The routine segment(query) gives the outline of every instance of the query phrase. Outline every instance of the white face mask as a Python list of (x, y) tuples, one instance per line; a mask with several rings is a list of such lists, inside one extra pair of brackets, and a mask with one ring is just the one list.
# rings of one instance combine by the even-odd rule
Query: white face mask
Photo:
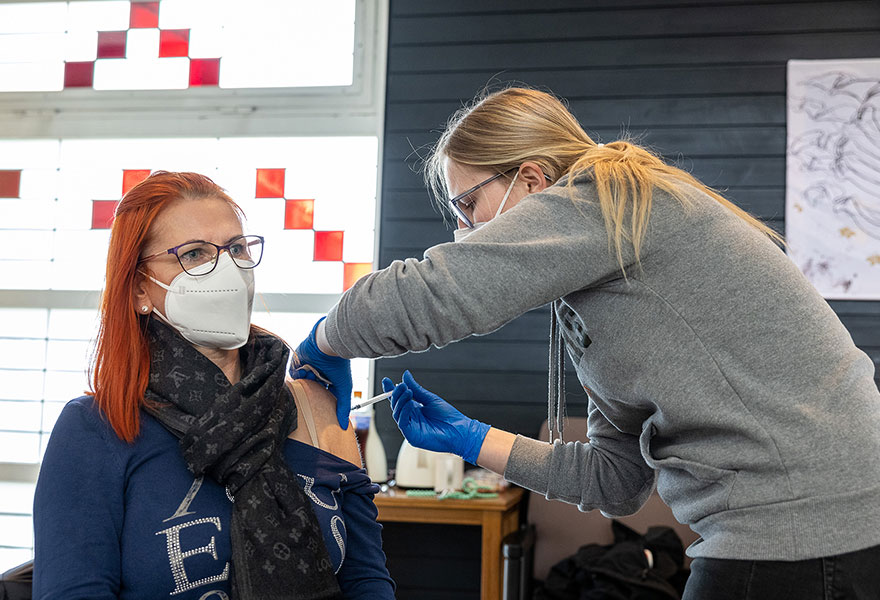
[(162, 315), (157, 308), (152, 309), (158, 318), (172, 326), (189, 342), (204, 347), (228, 350), (239, 348), (248, 341), (254, 289), (253, 270), (238, 268), (229, 255), (224, 252), (218, 258), (218, 263), (212, 272), (198, 277), (182, 272), (167, 285), (147, 275), (150, 280), (168, 291), (165, 298), (166, 315)]
[[(460, 228), (453, 231), (454, 241), (457, 242), (461, 242), (475, 231), (487, 223), (486, 221), (474, 223), (471, 227)], [(519, 173), (519, 171), (517, 171), (512, 180), (493, 218), (494, 218), (500, 215), (510, 195)]]

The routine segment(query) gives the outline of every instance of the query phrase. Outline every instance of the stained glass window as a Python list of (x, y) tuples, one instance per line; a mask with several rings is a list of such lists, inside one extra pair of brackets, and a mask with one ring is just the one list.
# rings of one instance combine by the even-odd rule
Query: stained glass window
[(93, 1), (0, 3), (0, 91), (59, 91), (63, 89), (89, 87), (99, 90), (181, 89), (199, 86), (238, 88), (346, 86), (352, 85), (355, 27), (355, 0), (249, 0), (245, 11), (237, 0), (191, 0), (129, 1), (99, 0)]
[[(151, 168), (190, 170), (206, 174), (229, 191), (248, 216), (248, 230), (266, 237), (266, 252), (257, 277), (258, 287), (262, 292), (339, 294), (350, 285), (352, 274), (369, 268), (373, 260), (377, 141), (375, 137), (326, 138), (220, 138), (38, 141), (0, 140), (0, 227), (7, 242), (0, 249), (0, 289), (23, 289), (100, 290), (103, 285), (103, 265), (114, 210), (122, 194), (149, 174)], [(339, 177), (339, 156), (346, 156), (345, 177)]]

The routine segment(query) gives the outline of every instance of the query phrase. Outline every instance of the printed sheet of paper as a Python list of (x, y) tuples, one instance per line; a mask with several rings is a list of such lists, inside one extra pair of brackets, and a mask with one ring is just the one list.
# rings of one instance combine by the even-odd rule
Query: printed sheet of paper
[(856, 59), (852, 60), (792, 60), (788, 62), (787, 119), (786, 235), (789, 255), (818, 290), (828, 299), (880, 300), (880, 59)]

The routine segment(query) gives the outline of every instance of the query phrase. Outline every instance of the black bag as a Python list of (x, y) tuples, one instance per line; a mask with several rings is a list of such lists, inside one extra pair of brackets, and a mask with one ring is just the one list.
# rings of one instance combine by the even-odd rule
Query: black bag
[[(668, 527), (651, 527), (644, 536), (617, 521), (612, 521), (615, 542), (610, 545), (589, 544), (581, 547), (576, 553), (553, 566), (547, 578), (534, 594), (535, 600), (680, 600), (688, 572), (682, 569), (684, 554), (683, 545), (674, 530)], [(653, 565), (649, 566), (645, 550), (651, 551)]]
[(32, 600), (33, 561), (27, 562), (0, 575), (0, 600)]

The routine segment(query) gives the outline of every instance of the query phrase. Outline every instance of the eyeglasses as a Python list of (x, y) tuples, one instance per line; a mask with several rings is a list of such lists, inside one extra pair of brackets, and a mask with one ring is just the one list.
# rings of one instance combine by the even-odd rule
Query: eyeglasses
[(168, 254), (175, 255), (182, 269), (190, 275), (195, 276), (205, 275), (213, 271), (217, 264), (220, 253), (225, 249), (237, 267), (244, 269), (253, 269), (261, 262), (264, 244), (264, 237), (257, 235), (242, 235), (221, 246), (205, 241), (192, 241), (140, 259), (139, 263)]
[(499, 178), (519, 169), (519, 167), (515, 167), (501, 173), (498, 173), (479, 183), (473, 187), (463, 192), (448, 200), (448, 206), (452, 213), (468, 227), (473, 227), (473, 223), (471, 217), (467, 215), (465, 211), (469, 211), (473, 205), (474, 201), (466, 202), (462, 202), (471, 194)]

